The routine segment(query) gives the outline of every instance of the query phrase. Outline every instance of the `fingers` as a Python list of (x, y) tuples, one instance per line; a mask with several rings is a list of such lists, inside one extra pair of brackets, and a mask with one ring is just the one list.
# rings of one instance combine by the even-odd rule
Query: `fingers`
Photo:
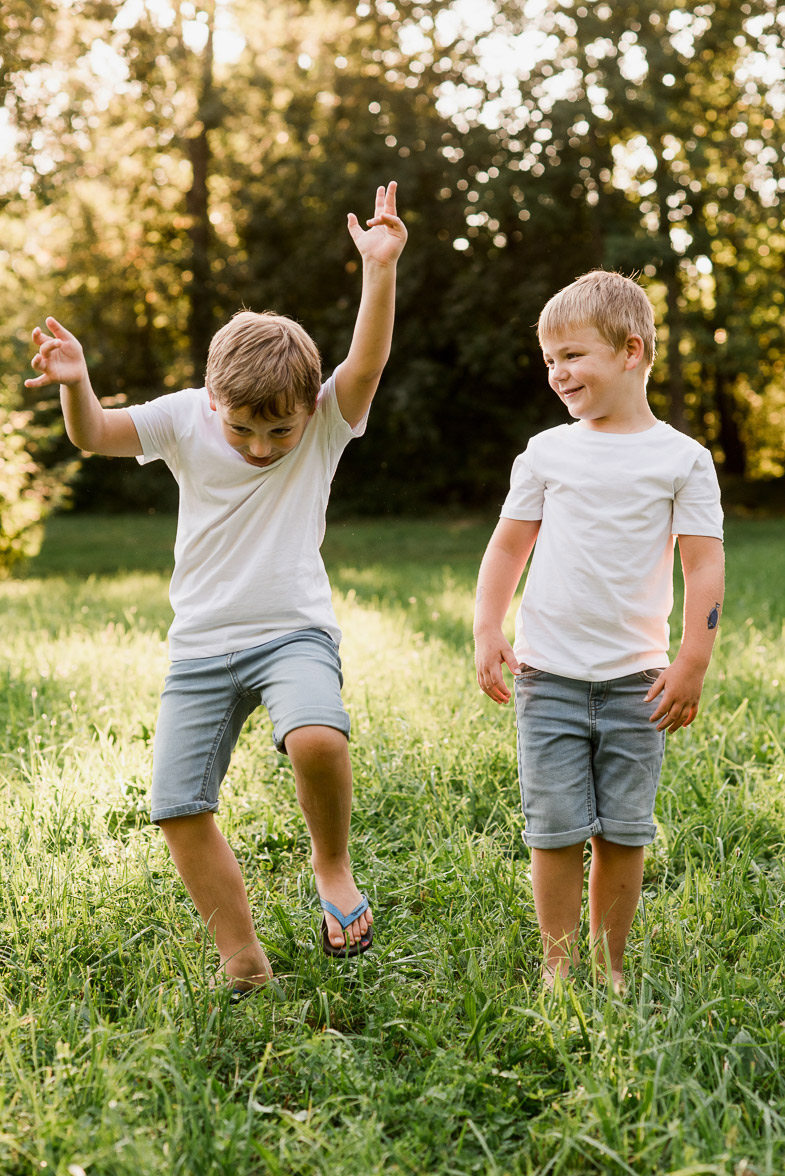
[(510, 647), (507, 649), (502, 650), (502, 656), (505, 663), (513, 674), (516, 675), (520, 672), (521, 666), (516, 657), (513, 649)]
[(384, 201), (384, 212), (390, 215), (396, 216), (396, 204), (397, 182), (393, 180), (388, 184)]
[(38, 327), (33, 330), (33, 340), (40, 349), (30, 362), (33, 369), (42, 373), (36, 378), (32, 378), (24, 381), (25, 387), (33, 388), (43, 386), (51, 382), (53, 378), (48, 371), (48, 362), (52, 356), (62, 346), (62, 341), (45, 335)]
[(394, 222), (403, 223), (398, 221), (396, 203), (397, 181), (391, 181), (387, 186), (380, 185), (376, 191), (374, 211), (373, 215), (366, 223), (370, 225), (381, 224), (390, 224)]
[(664, 697), (660, 704), (651, 715), (649, 721), (657, 724), (657, 730), (673, 732), (692, 723), (697, 715), (699, 707), (698, 703), (668, 701)]
[(57, 338), (61, 340), (68, 340), (73, 338), (72, 334), (53, 317), (49, 316), (45, 320), (48, 327)]
[(500, 704), (507, 704), (510, 700), (511, 694), (502, 677), (500, 669), (492, 670), (477, 669), (477, 680), (481, 691), (494, 701)]
[(363, 235), (363, 231), (355, 214), (350, 212), (347, 217), (347, 227), (350, 234), (355, 242)]

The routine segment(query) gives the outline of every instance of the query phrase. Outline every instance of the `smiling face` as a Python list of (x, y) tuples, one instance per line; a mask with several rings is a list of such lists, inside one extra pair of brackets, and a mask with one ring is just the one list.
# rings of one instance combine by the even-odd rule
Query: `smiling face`
[(271, 420), (253, 414), (248, 407), (229, 407), (214, 399), (210, 392), (210, 407), (218, 414), (224, 439), (243, 459), (246, 463), (257, 468), (268, 468), (294, 449), (302, 438), (311, 415), (307, 408), (298, 407), (288, 416)]
[(645, 397), (645, 369), (643, 359), (643, 343), (638, 335), (630, 335), (621, 351), (616, 351), (594, 327), (571, 328), (564, 336), (540, 338), (547, 369), (549, 383), (573, 417), (594, 429), (623, 432), (648, 427), (653, 418)]

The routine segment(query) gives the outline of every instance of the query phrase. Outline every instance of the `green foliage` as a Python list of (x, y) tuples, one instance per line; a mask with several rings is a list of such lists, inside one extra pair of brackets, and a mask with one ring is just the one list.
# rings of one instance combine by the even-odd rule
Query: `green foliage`
[[(85, 343), (96, 388), (105, 404), (132, 403), (200, 381), (210, 332), (241, 305), (290, 313), (312, 331), (331, 370), (346, 354), (359, 295), (359, 272), (344, 222), (348, 210), (364, 216), (377, 183), (396, 177), (411, 238), (402, 260), (393, 352), (363, 445), (351, 446), (334, 493), (352, 511), (416, 511), (429, 503), (481, 508), (503, 497), (512, 460), (531, 434), (562, 419), (544, 376), (533, 327), (544, 300), (583, 271), (597, 265), (641, 274), (663, 327), (650, 391), (656, 411), (708, 444), (731, 477), (782, 478), (783, 380), (781, 175), (785, 122), (776, 79), (784, 58), (782, 23), (769, 0), (686, 5), (680, 0), (640, 0), (622, 7), (548, 0), (537, 6), (494, 0), (464, 28), (448, 0), (315, 3), (125, 5), (115, 0), (69, 2), (67, 20), (55, 0), (26, 22), (26, 4), (5, 4), (0, 89), (18, 141), (0, 185), (4, 245), (0, 300), (5, 341), (19, 339), (38, 315), (55, 310)], [(134, 471), (97, 459), (84, 463), (74, 491), (81, 509), (172, 509), (174, 494), (166, 470)], [(518, 37), (520, 62), (499, 73), (487, 45)], [(227, 61), (217, 49), (226, 27), (239, 38), (235, 57)], [(58, 442), (47, 461), (66, 459)]]
[(53, 465), (48, 460), (52, 447), (52, 431), (45, 423), (45, 411), (25, 411), (7, 407), (14, 399), (11, 382), (6, 375), (0, 382), (0, 436), (3, 456), (0, 465), (0, 579), (5, 576), (21, 562), (38, 552), (43, 534), (43, 523), (52, 511), (67, 500), (69, 492), (68, 484), (75, 472), (77, 464), (74, 460)]
[(328, 961), (321, 955), (307, 841), (288, 763), (273, 751), (266, 717), (254, 715), (243, 733), (222, 793), (221, 823), (242, 863), (258, 925), (277, 973), (274, 985), (236, 1008), (209, 987), (215, 959), (159, 836), (143, 819), (168, 621), (166, 519), (86, 520), (58, 517), (26, 579), (0, 584), (4, 644), (0, 668), (0, 860), (0, 987), (5, 1013), (0, 1035), (0, 1168), (12, 1176), (38, 1171), (101, 1176), (267, 1174), (597, 1176), (778, 1176), (785, 1166), (785, 1065), (781, 994), (785, 975), (785, 832), (783, 523), (730, 521), (727, 605), (699, 719), (669, 741), (657, 814), (660, 835), (646, 855), (643, 901), (630, 938), (628, 997), (610, 997), (583, 964), (561, 993), (547, 998), (538, 987), (539, 944), (520, 822), (512, 715), (480, 696), (473, 679), (469, 630), (474, 575), (493, 522), (343, 520), (329, 528), (325, 556), (337, 593), (356, 785), (352, 859), (377, 915), (374, 951), (356, 961)]

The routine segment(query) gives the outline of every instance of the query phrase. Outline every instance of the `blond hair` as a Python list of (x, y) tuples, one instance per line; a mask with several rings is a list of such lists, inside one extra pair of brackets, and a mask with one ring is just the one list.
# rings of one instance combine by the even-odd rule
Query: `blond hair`
[(656, 347), (656, 332), (653, 309), (644, 291), (635, 281), (616, 272), (593, 270), (583, 275), (552, 297), (542, 310), (537, 325), (538, 337), (541, 343), (544, 338), (561, 338), (574, 329), (594, 327), (604, 340), (618, 352), (623, 348), (630, 334), (640, 336), (644, 345), (644, 358), (647, 369), (653, 363)]
[(289, 416), (302, 407), (313, 412), (321, 382), (321, 359), (315, 343), (301, 326), (290, 318), (270, 312), (258, 313), (245, 310), (236, 313), (228, 323), (215, 334), (209, 346), (205, 382), (214, 399), (230, 409), (249, 408), (253, 414), (273, 420)]

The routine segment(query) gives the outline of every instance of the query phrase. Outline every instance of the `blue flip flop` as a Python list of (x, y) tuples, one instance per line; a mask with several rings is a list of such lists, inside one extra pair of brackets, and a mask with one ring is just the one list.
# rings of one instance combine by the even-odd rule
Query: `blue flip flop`
[[(365, 934), (359, 941), (347, 947), (337, 948), (330, 941), (326, 919), (323, 918), (321, 930), (323, 951), (329, 956), (341, 958), (350, 958), (366, 951), (370, 948), (373, 938), (373, 926), (370, 926)], [(344, 915), (338, 908), (328, 901), (319, 897), (321, 907), (337, 919), (344, 931), (369, 907), (369, 901), (366, 895), (362, 894), (360, 903), (348, 915)]]

